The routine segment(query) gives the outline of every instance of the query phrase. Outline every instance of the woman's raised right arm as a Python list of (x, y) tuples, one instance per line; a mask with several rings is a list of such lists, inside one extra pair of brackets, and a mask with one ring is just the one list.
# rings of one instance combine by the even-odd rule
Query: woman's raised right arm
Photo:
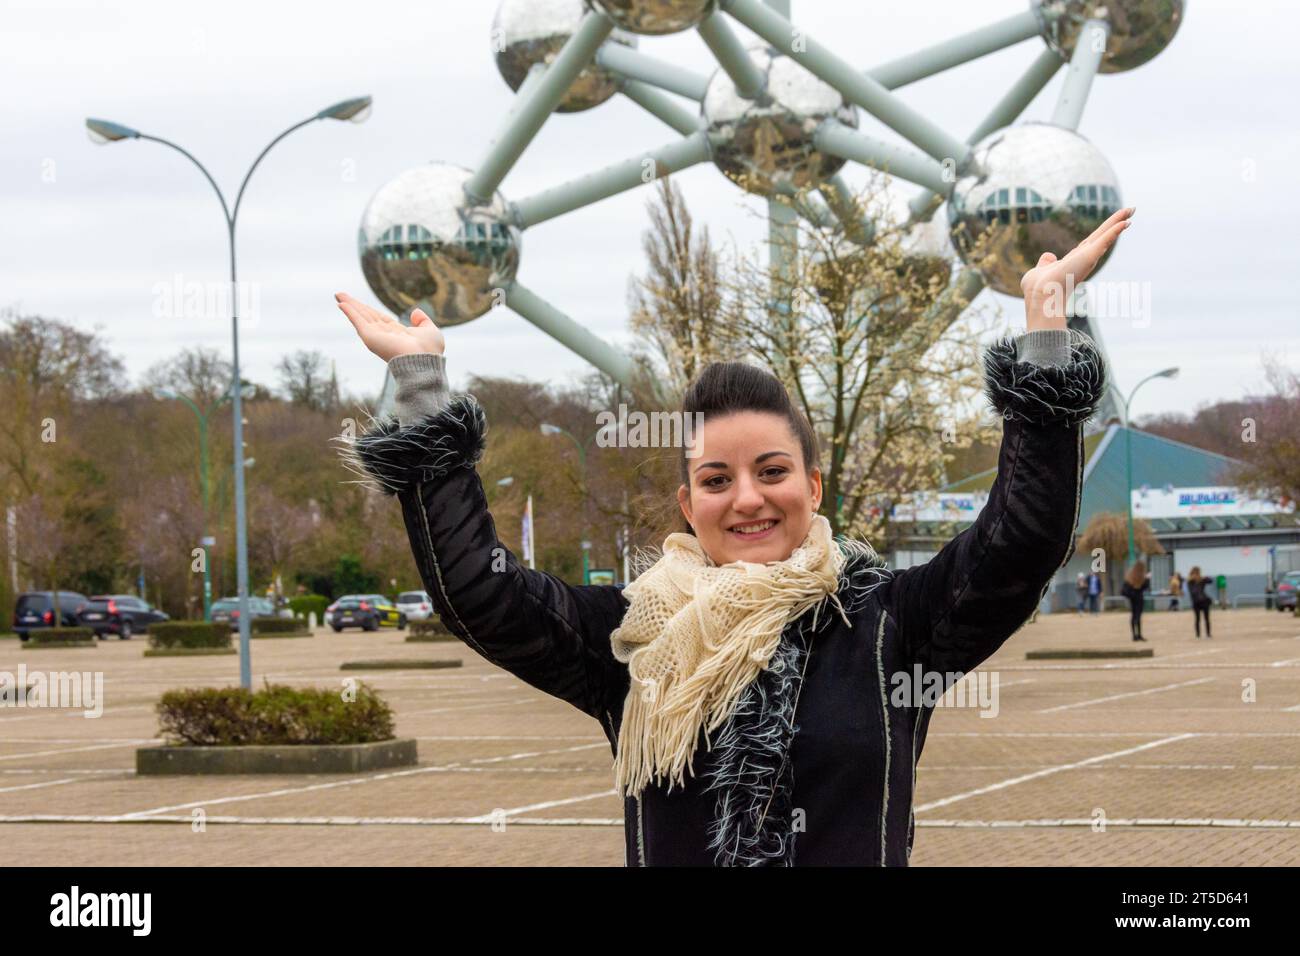
[[(627, 691), (626, 667), (613, 657), (609, 636), (621, 619), (626, 603), (617, 587), (572, 586), (547, 573), (525, 568), (499, 540), (475, 466), (485, 447), (486, 417), (473, 395), (449, 395), (440, 332), (422, 339), (429, 349), (391, 353), (387, 350), (405, 334), (382, 326), (368, 335), (372, 310), (350, 299), (339, 303), (370, 349), (387, 360), (397, 386), (394, 418), (379, 422), (356, 440), (342, 444), (345, 463), (371, 480), (373, 487), (399, 500), (417, 569), (445, 627), (483, 657), (542, 690), (572, 704), (613, 730), (607, 711), (611, 701)], [(412, 328), (386, 319), (403, 330), (419, 331), (433, 324), (418, 310)]]

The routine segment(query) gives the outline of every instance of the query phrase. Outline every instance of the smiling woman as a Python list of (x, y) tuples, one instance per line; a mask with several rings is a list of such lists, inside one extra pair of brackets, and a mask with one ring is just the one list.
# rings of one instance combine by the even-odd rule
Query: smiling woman
[(683, 402), (683, 416), (700, 416), (705, 423), (682, 458), (682, 484), (677, 496), (684, 517), (715, 564), (737, 561), (763, 563), (785, 559), (804, 541), (821, 501), (822, 491), (816, 436), (805, 416), (795, 409), (784, 386), (772, 374), (738, 361), (710, 365), (692, 384)]
[(485, 659), (597, 719), (610, 742), (618, 791), (623, 798), (628, 865), (907, 865), (913, 843), (915, 771), (934, 706), (889, 694), (893, 674), (937, 676), (945, 689), (992, 655), (1035, 612), (1053, 577), (1073, 553), (1082, 479), (1084, 425), (1107, 391), (1105, 363), (1093, 342), (1053, 312), (1054, 287), (1083, 280), (1125, 227), (1132, 210), (1121, 210), (1062, 260), (1045, 253), (1023, 279), (1029, 331), (985, 350), (985, 395), (1004, 421), (996, 478), (977, 520), (924, 565), (891, 571), (866, 542), (833, 539), (828, 521), (817, 513), (822, 491), (815, 435), (778, 380), (760, 369), (733, 363), (711, 365), (691, 385), (682, 412), (704, 418), (688, 456), (684, 449), (678, 503), (692, 533), (670, 534), (659, 559), (625, 588), (572, 585), (521, 565), (499, 541), (475, 467), (485, 448), (486, 415), (472, 396), (448, 393), (441, 332), (417, 309), (412, 328), (340, 294), (340, 306), (370, 349), (385, 360), (397, 382), (396, 417), (343, 447), (343, 461), (400, 503), (418, 569), (439, 615), (450, 631)]

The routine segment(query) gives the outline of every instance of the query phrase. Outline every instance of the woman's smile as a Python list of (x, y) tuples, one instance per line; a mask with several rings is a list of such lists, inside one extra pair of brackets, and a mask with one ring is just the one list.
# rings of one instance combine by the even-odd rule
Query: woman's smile
[(760, 521), (752, 521), (734, 525), (728, 530), (741, 540), (746, 542), (761, 540), (775, 534), (780, 519), (765, 519)]

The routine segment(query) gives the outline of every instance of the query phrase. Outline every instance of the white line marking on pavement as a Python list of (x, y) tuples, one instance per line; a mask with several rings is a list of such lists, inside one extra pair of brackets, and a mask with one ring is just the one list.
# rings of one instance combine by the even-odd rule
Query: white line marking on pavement
[[(1269, 829), (1274, 828), (1300, 828), (1300, 820), (1236, 819), (1206, 818), (1143, 818), (1117, 819), (1105, 818), (1104, 823), (1106, 828), (1115, 827), (1212, 827)], [(1076, 827), (1092, 827), (1098, 823), (1092, 818), (1078, 819), (1059, 819), (982, 821), (978, 820), (916, 820), (917, 827), (961, 828)]]
[(1123, 693), (1048, 708), (1037, 711), (1039, 713), (1050, 713), (1128, 698), (1196, 685), (1212, 681), (1213, 677), (1206, 677), (1143, 690)]
[(511, 816), (531, 811), (544, 809), (581, 802), (604, 797), (617, 795), (617, 788), (610, 788), (601, 791), (574, 797), (542, 802), (506, 810), (495, 811), (475, 817), (468, 818), (468, 822), (490, 822), (503, 816)]
[(1103, 761), (1139, 752), (1171, 743), (1196, 737), (1196, 733), (1184, 733), (1123, 750), (1087, 758), (1083, 760), (1051, 767), (941, 799), (914, 808), (914, 813), (919, 813), (977, 796), (1004, 789), (1017, 784)]
[(145, 744), (157, 743), (158, 739), (150, 738), (118, 743), (100, 744), (91, 746), (67, 748), (61, 749), (0, 755), (0, 760), (13, 760), (31, 757), (54, 756), (65, 754), (114, 749)]
[(567, 753), (604, 746), (606, 744), (590, 744), (564, 748), (520, 753), (495, 757), (476, 758), (468, 761), (459, 761), (433, 766), (394, 771), (347, 779), (293, 787), (280, 788), (272, 791), (195, 801), (179, 805), (158, 807), (124, 814), (122, 818), (134, 818), (156, 814), (215, 805), (351, 786), (446, 770), (468, 764), (486, 764), (563, 753)]
[(66, 778), (57, 780), (0, 788), (0, 793), (6, 793), (18, 791), (37, 789), (47, 787), (76, 782), (78, 778)]

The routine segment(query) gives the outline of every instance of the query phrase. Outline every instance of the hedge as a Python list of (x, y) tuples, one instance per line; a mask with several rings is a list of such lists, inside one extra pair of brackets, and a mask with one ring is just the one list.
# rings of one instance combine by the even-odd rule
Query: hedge
[(433, 616), (426, 620), (409, 622), (409, 632), (408, 641), (455, 641), (455, 637), (437, 617)]
[(316, 594), (294, 596), (289, 600), (288, 605), (296, 617), (302, 617), (309, 620), (314, 613), (317, 625), (322, 627), (326, 625), (325, 615), (329, 600), (326, 596)]
[(150, 624), (146, 629), (150, 648), (226, 648), (231, 647), (232, 634), (228, 624), (199, 621), (169, 621)]
[(55, 627), (30, 629), (29, 634), (29, 646), (57, 646), (87, 644), (95, 645), (95, 635), (93, 629), (86, 627)]
[(263, 689), (253, 692), (237, 687), (177, 689), (164, 693), (157, 706), (161, 731), (171, 745), (207, 746), (357, 744), (394, 739), (394, 718), (390, 707), (370, 686), (358, 681), (354, 700), (347, 701), (339, 690), (267, 684)]
[(255, 618), (251, 620), (250, 634), (253, 636), (266, 635), (310, 634), (310, 626), (307, 620), (295, 617), (291, 619), (287, 618)]

